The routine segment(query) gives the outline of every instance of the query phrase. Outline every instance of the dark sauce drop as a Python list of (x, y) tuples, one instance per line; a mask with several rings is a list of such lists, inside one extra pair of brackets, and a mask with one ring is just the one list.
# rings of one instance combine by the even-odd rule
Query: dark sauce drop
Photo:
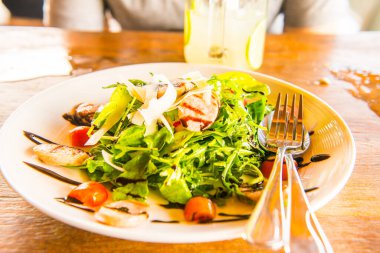
[(319, 189), (319, 187), (312, 187), (310, 188), (304, 189), (305, 193), (311, 192), (315, 190)]
[(162, 220), (153, 220), (150, 222), (155, 223), (179, 223), (179, 221), (175, 220), (164, 221)]
[(120, 177), (116, 179), (116, 182), (121, 184), (124, 185), (130, 184), (133, 183), (144, 182), (148, 180), (144, 179), (130, 179), (122, 177)]
[(233, 217), (235, 218), (226, 219), (214, 220), (206, 222), (207, 223), (216, 223), (231, 222), (245, 220), (249, 219), (250, 215), (251, 214), (234, 214), (222, 213), (218, 213), (219, 216), (229, 217)]
[(185, 205), (184, 204), (174, 203), (169, 203), (167, 204), (163, 204), (159, 205), (167, 209), (184, 209)]
[(312, 156), (310, 160), (312, 161), (310, 162), (317, 162), (325, 160), (331, 157), (330, 156), (329, 154), (320, 154)]
[(293, 159), (297, 162), (298, 167), (297, 168), (297, 169), (302, 168), (310, 164), (311, 162), (304, 163), (304, 158), (302, 157), (297, 157)]
[(310, 162), (308, 162), (304, 163), (304, 159), (301, 157), (294, 158), (294, 160), (296, 160), (298, 164), (298, 169), (308, 166), (310, 163), (315, 162), (319, 162), (327, 159), (331, 157), (329, 154), (318, 154), (311, 157)]
[(299, 164), (303, 162), (304, 160), (304, 158), (302, 157), (294, 157), (294, 160)]
[(250, 214), (232, 214), (222, 213), (218, 213), (219, 216), (232, 217), (242, 218), (246, 218), (246, 219), (250, 217)]
[(311, 163), (312, 162), (308, 162), (306, 163), (298, 163), (298, 169), (301, 168), (305, 167)]

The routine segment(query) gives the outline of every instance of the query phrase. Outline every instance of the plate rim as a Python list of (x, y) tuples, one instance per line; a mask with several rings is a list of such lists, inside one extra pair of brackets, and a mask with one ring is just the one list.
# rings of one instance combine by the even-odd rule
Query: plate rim
[[(245, 72), (254, 76), (260, 77), (272, 80), (284, 86), (288, 86), (309, 96), (321, 103), (334, 113), (336, 117), (340, 122), (346, 131), (349, 141), (352, 145), (350, 150), (352, 154), (350, 163), (344, 176), (335, 186), (331, 193), (314, 202), (311, 207), (314, 212), (321, 208), (338, 195), (344, 187), (351, 176), (353, 171), (356, 159), (356, 145), (350, 128), (341, 115), (322, 99), (305, 89), (282, 79), (269, 75), (258, 72), (236, 68), (218, 65), (204, 64), (192, 64), (181, 62), (156, 62), (154, 63), (146, 63), (126, 65), (100, 70), (74, 77), (58, 82), (43, 90), (38, 92), (19, 105), (6, 119), (0, 129), (0, 140), (4, 137), (6, 128), (10, 123), (20, 112), (27, 105), (40, 96), (43, 96), (53, 90), (66, 85), (71, 82), (85, 79), (89, 76), (97, 75), (101, 75), (108, 72), (136, 67), (147, 68), (156, 65), (165, 65), (169, 66), (178, 65), (186, 66), (190, 68), (216, 68), (220, 70)], [(242, 233), (228, 234), (223, 237), (223, 233), (218, 234), (219, 237), (208, 237), (198, 238), (195, 240), (193, 236), (186, 239), (182, 237), (174, 238), (171, 241), (161, 240), (166, 236), (164, 235), (146, 240), (142, 239), (139, 235), (134, 235), (133, 233), (129, 233), (125, 236), (116, 230), (105, 233), (94, 226), (87, 226), (85, 228), (72, 220), (66, 218), (47, 208), (45, 208), (35, 200), (24, 195), (20, 187), (9, 179), (9, 175), (4, 167), (5, 162), (4, 151), (4, 145), (0, 145), (0, 170), (8, 186), (18, 193), (21, 197), (43, 213), (59, 221), (80, 229), (112, 237), (136, 241), (158, 243), (196, 243), (217, 241), (240, 238)]]

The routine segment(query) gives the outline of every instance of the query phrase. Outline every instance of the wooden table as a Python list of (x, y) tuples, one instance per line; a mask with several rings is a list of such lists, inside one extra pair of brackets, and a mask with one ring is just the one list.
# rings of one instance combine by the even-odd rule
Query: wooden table
[[(357, 148), (357, 159), (354, 171), (348, 183), (339, 195), (316, 213), (336, 252), (380, 252), (380, 195), (378, 190), (380, 183), (380, 117), (370, 110), (365, 102), (354, 97), (351, 93), (349, 84), (332, 79), (330, 85), (317, 85), (313, 82), (324, 77), (331, 77), (328, 66), (380, 70), (380, 33), (363, 33), (352, 36), (323, 36), (295, 34), (271, 35), (267, 37), (264, 66), (258, 71), (275, 76), (296, 84), (314, 93), (327, 102), (342, 115), (353, 132)], [(250, 247), (243, 239), (199, 244), (159, 244), (128, 241), (111, 238), (80, 230), (54, 220), (37, 210), (25, 201), (1, 179), (0, 186), (0, 252), (7, 252), (182, 252), (252, 252)], [(151, 62), (184, 62), (182, 34), (178, 33), (146, 32), (98, 33), (68, 32), (53, 30), (40, 30), (45, 28), (21, 28), (18, 34), (30, 39), (25, 41), (10, 32), (16, 28), (0, 27), (0, 56), (10, 49), (21, 49), (29, 46), (37, 50), (46, 46), (50, 43), (67, 49), (72, 57), (71, 61), (75, 68), (75, 74), (118, 65)], [(70, 78), (66, 76), (45, 77), (22, 81), (0, 83), (0, 126), (13, 110), (32, 95), (62, 80)], [(47, 42), (52, 36), (60, 39)]]

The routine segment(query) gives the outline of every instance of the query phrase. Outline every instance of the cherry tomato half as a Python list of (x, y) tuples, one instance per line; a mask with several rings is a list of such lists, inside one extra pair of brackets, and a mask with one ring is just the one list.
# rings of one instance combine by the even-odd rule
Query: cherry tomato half
[(186, 204), (184, 210), (184, 214), (186, 221), (206, 222), (214, 219), (216, 215), (216, 207), (214, 203), (209, 199), (204, 197), (199, 196), (191, 198)]
[(79, 126), (75, 128), (71, 130), (70, 129), (70, 134), (71, 142), (72, 146), (80, 147), (84, 147), (85, 143), (88, 141), (89, 137), (87, 134), (90, 128), (87, 126)]
[(101, 184), (97, 182), (90, 181), (81, 184), (72, 190), (68, 195), (70, 197), (78, 200), (83, 203), (83, 205), (91, 207), (97, 207), (102, 205), (108, 198), (108, 190)]
[[(273, 167), (274, 161), (275, 160), (265, 160), (267, 161), (263, 161), (260, 167), (261, 172), (263, 173), (264, 177), (269, 178), (271, 172)], [(282, 175), (282, 179), (286, 181), (287, 179), (288, 181), (288, 175), (287, 168), (285, 160), (284, 159), (283, 166)], [(296, 161), (294, 161), (295, 163), (296, 168), (298, 168), (298, 165)]]

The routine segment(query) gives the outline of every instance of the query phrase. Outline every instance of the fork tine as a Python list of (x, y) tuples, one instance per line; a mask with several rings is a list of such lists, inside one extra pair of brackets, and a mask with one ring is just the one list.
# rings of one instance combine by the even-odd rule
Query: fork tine
[(269, 131), (269, 135), (267, 136), (271, 139), (275, 139), (277, 135), (278, 131), (280, 112), (281, 94), (280, 92), (278, 95), (276, 104), (272, 121), (271, 122), (269, 126), (268, 124)]
[(300, 94), (299, 107), (298, 116), (298, 120), (301, 121), (302, 124), (303, 116), (303, 96), (304, 95)]
[(286, 140), (293, 141), (295, 138), (295, 127), (296, 127), (295, 123), (297, 116), (296, 118), (295, 112), (296, 96), (297, 95), (293, 94), (292, 104), (291, 109), (291, 113), (290, 111), (288, 122), (289, 120), (288, 126), (287, 133), (286, 131), (287, 137), (286, 135)]
[(293, 94), (290, 113), (287, 112), (288, 106), (288, 94), (285, 94), (284, 101), (283, 105), (281, 102), (281, 93), (279, 93), (277, 98), (276, 105), (273, 116), (271, 122), (268, 121), (267, 145), (272, 146), (283, 146), (283, 145), (294, 148), (304, 146), (304, 135), (305, 135), (303, 123), (303, 97), (304, 96), (300, 95), (298, 106), (298, 114), (296, 113), (297, 103), (297, 98), (296, 94)]
[(296, 136), (295, 140), (298, 142), (302, 143), (302, 147), (303, 146), (304, 138), (304, 134), (303, 117), (303, 96), (304, 95), (300, 94), (298, 110), (298, 114), (296, 126)]
[[(286, 92), (285, 96), (285, 100), (282, 109), (281, 113), (282, 111), (281, 117), (282, 115), (280, 122), (280, 134), (283, 135), (278, 137), (280, 138), (282, 137), (284, 141), (286, 138), (287, 128), (288, 124), (287, 109), (288, 98), (288, 94)], [(281, 133), (281, 129), (282, 127), (282, 131)]]

